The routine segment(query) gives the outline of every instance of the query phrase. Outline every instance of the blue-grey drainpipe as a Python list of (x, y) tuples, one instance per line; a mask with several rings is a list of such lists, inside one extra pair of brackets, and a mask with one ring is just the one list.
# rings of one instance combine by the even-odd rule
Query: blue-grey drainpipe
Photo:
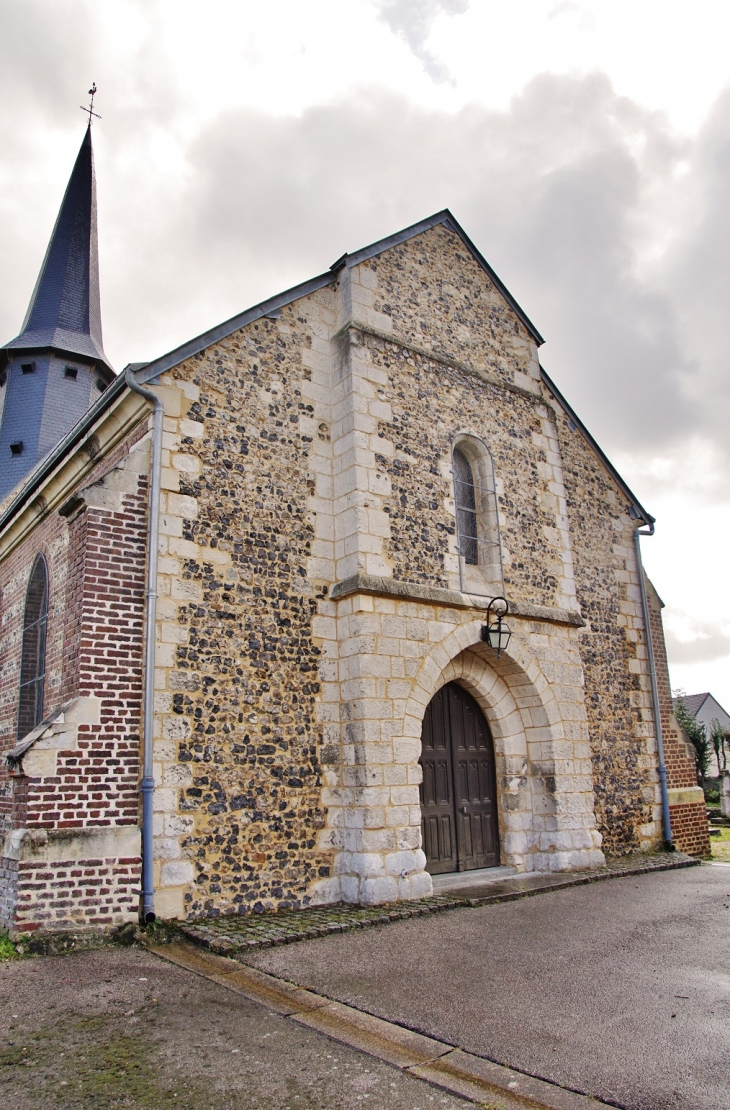
[(125, 370), (125, 380), (130, 389), (151, 402), (154, 406), (151, 473), (150, 479), (145, 618), (145, 652), (143, 708), (143, 771), (140, 788), (142, 799), (142, 899), (141, 916), (144, 923), (155, 921), (153, 857), (153, 805), (154, 787), (153, 764), (154, 692), (156, 633), (156, 618), (161, 480), (162, 437), (164, 409), (159, 397), (153, 392), (139, 385), (128, 366)]
[(655, 529), (652, 521), (647, 531), (634, 530), (634, 540), (639, 581), (648, 660), (657, 745), (658, 763), (662, 803), (665, 849), (669, 851), (675, 851), (672, 836), (663, 737), (655, 663), (655, 658), (651, 630), (650, 617), (641, 552), (640, 535), (653, 536)]

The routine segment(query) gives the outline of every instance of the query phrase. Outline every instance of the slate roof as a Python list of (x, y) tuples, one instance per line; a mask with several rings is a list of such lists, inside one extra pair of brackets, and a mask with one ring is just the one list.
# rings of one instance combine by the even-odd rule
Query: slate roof
[(113, 376), (113, 370), (103, 350), (98, 265), (96, 195), (91, 131), (88, 127), (74, 166), (20, 334), (1, 348), (0, 352), (24, 353), (47, 350), (93, 362)]
[[(690, 715), (695, 718), (706, 699), (710, 696), (708, 692), (692, 695), (683, 695), (681, 699)], [(672, 699), (675, 706), (680, 699), (675, 698)]]

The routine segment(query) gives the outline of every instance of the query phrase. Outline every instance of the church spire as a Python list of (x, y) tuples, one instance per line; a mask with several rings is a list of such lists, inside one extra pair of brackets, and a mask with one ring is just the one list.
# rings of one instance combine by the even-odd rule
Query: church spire
[(2, 348), (6, 358), (41, 350), (51, 350), (100, 364), (105, 375), (111, 368), (103, 349), (100, 304), (96, 215), (96, 195), (91, 130), (89, 124), (79, 151), (20, 334)]
[(0, 501), (26, 477), (43, 457), (69, 432), (115, 376), (103, 349), (98, 268), (95, 183), (90, 121), (68, 184), (20, 334), (0, 349)]

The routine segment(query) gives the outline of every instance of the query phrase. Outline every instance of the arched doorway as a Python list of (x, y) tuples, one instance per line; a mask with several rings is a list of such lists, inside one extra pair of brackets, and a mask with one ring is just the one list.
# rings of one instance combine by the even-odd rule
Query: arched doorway
[(423, 846), (427, 859), (427, 869), (432, 875), (495, 866), (500, 864), (494, 749), (489, 728), (480, 708), (472, 696), (454, 681), (439, 689), (429, 704), (423, 719), (421, 761), (423, 780), (420, 788)]

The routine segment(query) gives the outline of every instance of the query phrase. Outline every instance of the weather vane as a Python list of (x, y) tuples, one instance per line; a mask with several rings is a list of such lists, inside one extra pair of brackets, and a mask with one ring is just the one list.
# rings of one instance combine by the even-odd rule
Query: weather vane
[(87, 108), (80, 106), (81, 110), (89, 114), (89, 126), (91, 126), (92, 120), (92, 116), (101, 120), (102, 117), (93, 111), (94, 97), (97, 91), (96, 83), (94, 82), (89, 90), (89, 94), (91, 98), (89, 107)]

